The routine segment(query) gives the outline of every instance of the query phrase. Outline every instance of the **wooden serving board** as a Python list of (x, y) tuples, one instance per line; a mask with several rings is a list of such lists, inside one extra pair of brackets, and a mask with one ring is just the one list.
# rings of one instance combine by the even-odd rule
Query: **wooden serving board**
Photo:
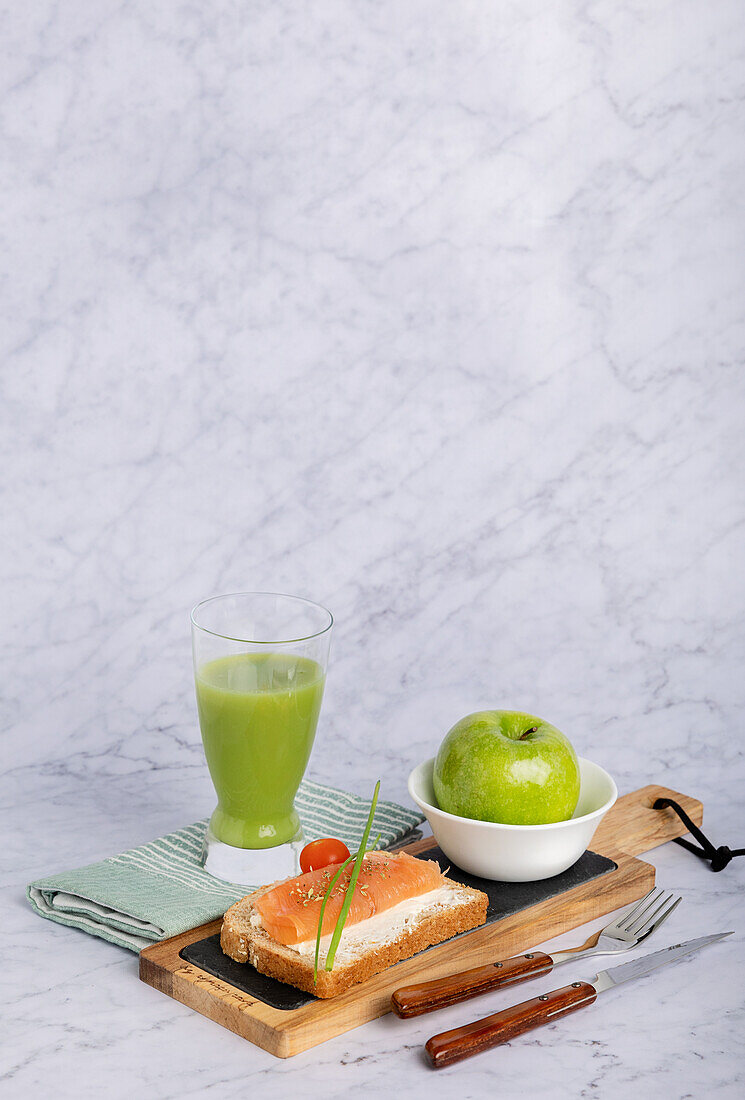
[[(187, 946), (220, 931), (219, 919), (143, 949), (140, 955), (140, 979), (279, 1057), (289, 1057), (389, 1012), (392, 990), (404, 985), (424, 981), (514, 955), (636, 900), (654, 887), (655, 867), (634, 857), (685, 833), (685, 827), (671, 810), (652, 810), (653, 801), (663, 796), (676, 800), (696, 824), (702, 824), (703, 808), (699, 801), (660, 786), (651, 785), (620, 798), (598, 827), (592, 842), (592, 851), (614, 860), (617, 869), (437, 946), (394, 966), (334, 999), (314, 1000), (290, 1011), (274, 1008), (184, 960), (179, 953)], [(435, 845), (433, 837), (425, 837), (405, 849), (415, 855)]]

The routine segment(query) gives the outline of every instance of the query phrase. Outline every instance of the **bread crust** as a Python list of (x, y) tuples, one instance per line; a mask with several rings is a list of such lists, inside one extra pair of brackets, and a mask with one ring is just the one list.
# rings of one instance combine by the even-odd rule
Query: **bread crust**
[(411, 957), (426, 948), (482, 925), (486, 920), (488, 895), (444, 877), (443, 884), (456, 888), (457, 895), (452, 902), (437, 905), (418, 919), (414, 928), (383, 944), (379, 944), (360, 954), (353, 962), (341, 965), (337, 962), (332, 971), (319, 970), (317, 984), (313, 979), (313, 960), (273, 940), (263, 929), (252, 926), (250, 920), (255, 899), (272, 888), (274, 884), (262, 888), (233, 905), (225, 914), (221, 932), (221, 947), (226, 954), (238, 962), (248, 962), (260, 972), (323, 999), (336, 996), (398, 962)]

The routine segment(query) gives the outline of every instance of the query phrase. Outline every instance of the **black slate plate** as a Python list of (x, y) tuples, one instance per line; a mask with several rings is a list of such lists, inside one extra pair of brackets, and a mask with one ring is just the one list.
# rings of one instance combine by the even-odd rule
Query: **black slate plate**
[[(505, 883), (481, 879), (471, 875), (450, 864), (441, 849), (435, 847), (419, 854), (419, 858), (437, 860), (443, 869), (449, 866), (448, 877), (487, 894), (489, 898), (486, 925), (599, 877), (615, 869), (617, 865), (608, 858), (588, 851), (568, 870), (550, 879), (535, 882), (517, 883)], [(221, 951), (218, 933), (189, 945), (180, 952), (180, 957), (225, 982), (276, 1009), (293, 1011), (316, 998), (308, 994), (260, 973), (249, 965), (237, 963)]]

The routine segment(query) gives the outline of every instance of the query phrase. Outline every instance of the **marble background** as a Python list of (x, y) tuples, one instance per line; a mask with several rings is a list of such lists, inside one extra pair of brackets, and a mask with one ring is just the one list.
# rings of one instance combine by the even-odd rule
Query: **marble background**
[[(745, 23), (740, 0), (528, 0), (518, 3), (349, 2), (59, 3), (0, 4), (0, 277), (3, 660), (3, 926), (13, 950), (2, 971), (5, 1088), (19, 1097), (53, 1078), (57, 1095), (246, 1095), (344, 1095), (364, 1081), (370, 1096), (400, 1088), (461, 1096), (523, 1095), (526, 1088), (584, 1097), (741, 1095), (743, 1006), (730, 943), (592, 1011), (439, 1076), (424, 1069), (419, 1048), (429, 1034), (515, 999), (499, 993), (420, 1025), (382, 1020), (283, 1064), (137, 982), (133, 955), (32, 916), (21, 891), (31, 877), (100, 858), (209, 813), (213, 802), (195, 719), (187, 611), (202, 596), (237, 589), (287, 590), (324, 602), (337, 617), (330, 674), (311, 775), (365, 794), (382, 774), (385, 797), (406, 800), (405, 776), (464, 712), (491, 706), (524, 707), (551, 719), (615, 775), (622, 791), (656, 780), (702, 798), (716, 843), (743, 844), (744, 544)], [(742, 865), (716, 876), (674, 846), (655, 853), (662, 881), (687, 893), (673, 938), (742, 925)]]

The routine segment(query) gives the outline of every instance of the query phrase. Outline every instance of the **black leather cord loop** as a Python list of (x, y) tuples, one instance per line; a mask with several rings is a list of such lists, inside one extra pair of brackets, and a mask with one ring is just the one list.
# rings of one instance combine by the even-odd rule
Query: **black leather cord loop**
[(674, 842), (696, 855), (710, 862), (712, 871), (718, 872), (724, 869), (735, 856), (745, 855), (745, 847), (734, 851), (725, 845), (715, 848), (713, 845), (677, 802), (668, 798), (658, 798), (653, 805), (653, 809), (671, 808), (676, 812), (691, 834), (699, 843), (700, 847), (683, 838), (674, 838)]

